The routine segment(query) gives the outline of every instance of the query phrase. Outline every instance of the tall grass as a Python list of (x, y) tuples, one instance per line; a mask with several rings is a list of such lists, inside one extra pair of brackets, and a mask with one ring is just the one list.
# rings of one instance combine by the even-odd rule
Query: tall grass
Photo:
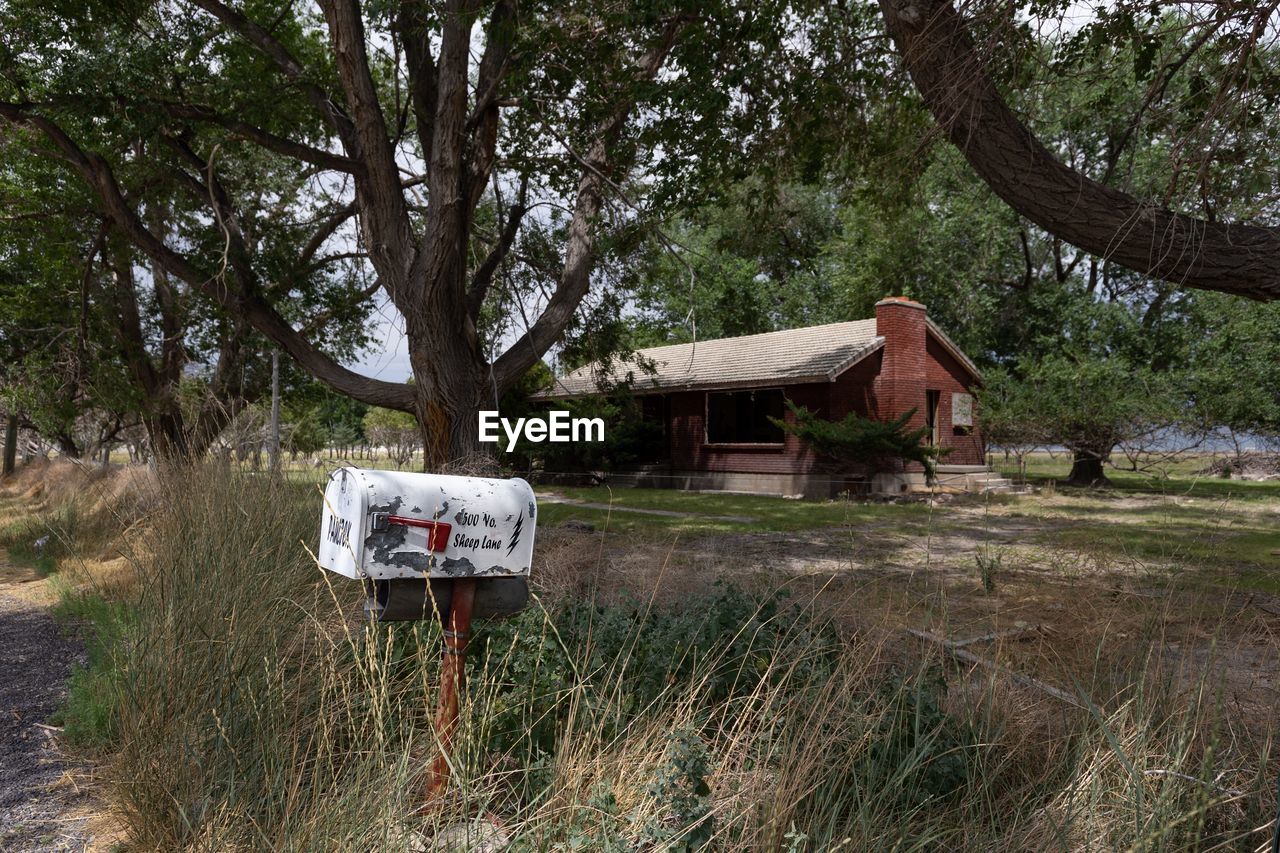
[(354, 584), (321, 572), (307, 551), (317, 536), (319, 494), (308, 488), (209, 469), (166, 477), (146, 534), (130, 552), (136, 583), (119, 607), (81, 611), (114, 627), (93, 663), (95, 719), (78, 720), (74, 701), (67, 722), (100, 734), (118, 806), (138, 849), (404, 850), (431, 843), (462, 850), (496, 838), (518, 850), (751, 849), (810, 850), (1071, 849), (1253, 849), (1268, 819), (1267, 748), (1236, 735), (1211, 679), (1178, 694), (1148, 666), (1137, 666), (1121, 698), (1090, 699), (1090, 685), (1080, 685), (1085, 711), (985, 677), (955, 675), (929, 654), (874, 626), (838, 626), (782, 594), (717, 587), (671, 606), (559, 580), (531, 609), (512, 620), (485, 626), (475, 638), (449, 793), (435, 803), (422, 802), (423, 770), (437, 748), (431, 725), (440, 647), (439, 627), (428, 623), (376, 626), (360, 620)]

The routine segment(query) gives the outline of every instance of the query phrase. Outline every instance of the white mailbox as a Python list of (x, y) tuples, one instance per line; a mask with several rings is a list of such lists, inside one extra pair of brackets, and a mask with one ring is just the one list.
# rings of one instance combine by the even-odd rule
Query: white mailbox
[(530, 485), (522, 479), (497, 479), (400, 472), (344, 467), (334, 471), (325, 490), (318, 563), (325, 569), (366, 582), (369, 592), (367, 607), (379, 620), (422, 619), (435, 610), (446, 614), (451, 588), (447, 581), (461, 578), (481, 578), (476, 591), (477, 617), (508, 614), (519, 610), (527, 599), (527, 578), (531, 566), (536, 525), (536, 501)]
[(319, 555), (320, 566), (351, 578), (387, 579), (433, 577), (527, 576), (531, 566), (536, 522), (536, 501), (531, 487), (523, 479), (495, 479), (386, 471), (345, 467), (333, 472), (325, 492)]

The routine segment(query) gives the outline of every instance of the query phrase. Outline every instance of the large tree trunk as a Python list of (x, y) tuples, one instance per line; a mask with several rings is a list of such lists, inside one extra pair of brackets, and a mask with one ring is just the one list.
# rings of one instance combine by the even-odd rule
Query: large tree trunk
[(160, 463), (189, 461), (189, 449), (183, 416), (177, 401), (178, 385), (181, 379), (180, 332), (168, 303), (167, 280), (156, 275), (153, 281), (157, 301), (162, 307), (161, 326), (165, 333), (162, 362), (158, 370), (148, 350), (137, 295), (133, 256), (124, 243), (107, 243), (108, 249), (104, 254), (111, 266), (114, 288), (114, 320), (123, 360), (143, 402), (142, 422), (147, 432), (153, 456)]
[(144, 416), (142, 420), (147, 433), (153, 456), (160, 462), (183, 462), (189, 460), (189, 449), (181, 412), (152, 412)]
[(1065, 485), (1093, 488), (1107, 487), (1111, 484), (1105, 473), (1103, 466), (1106, 454), (1094, 451), (1078, 450), (1074, 452), (1072, 468), (1066, 481)]
[(74, 438), (69, 434), (64, 432), (58, 434), (55, 438), (60, 455), (67, 458), (78, 459), (82, 456), (82, 449), (76, 444)]
[(479, 352), (471, 352), (462, 334), (434, 335), (428, 339), (409, 333), (410, 360), (414, 375), (415, 415), (422, 433), (425, 471), (438, 471), (450, 464), (474, 455), (481, 450), (478, 440), (478, 411), (485, 397), (487, 372)]
[(187, 455), (193, 461), (202, 459), (224, 430), (247, 405), (247, 401), (242, 396), (233, 396), (227, 399), (210, 398), (206, 400), (197, 419), (195, 427), (191, 429), (187, 436)]

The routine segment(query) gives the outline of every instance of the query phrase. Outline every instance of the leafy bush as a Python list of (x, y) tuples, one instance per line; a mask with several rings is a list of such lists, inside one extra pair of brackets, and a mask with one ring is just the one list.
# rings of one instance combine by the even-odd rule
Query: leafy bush
[(839, 648), (833, 636), (793, 612), (780, 613), (780, 596), (760, 601), (732, 586), (719, 586), (711, 598), (691, 600), (681, 611), (662, 611), (635, 600), (628, 604), (601, 606), (573, 600), (553, 615), (531, 609), (510, 620), (488, 624), (473, 643), (472, 667), (492, 678), (498, 658), (508, 661), (502, 680), (491, 685), (490, 741), (498, 751), (518, 751), (528, 758), (553, 751), (570, 707), (562, 696), (576, 686), (606, 686), (611, 696), (587, 696), (611, 708), (603, 733), (606, 737), (626, 727), (635, 717), (693, 688), (706, 703), (722, 703), (753, 691), (771, 672), (768, 665), (776, 658), (797, 655), (801, 677), (817, 677), (834, 667)]
[(794, 422), (773, 418), (769, 419), (786, 431), (796, 435), (808, 443), (820, 454), (836, 460), (861, 464), (882, 465), (891, 459), (922, 463), (930, 479), (934, 476), (937, 462), (949, 450), (924, 443), (931, 431), (928, 426), (910, 430), (908, 425), (917, 411), (913, 409), (890, 421), (871, 419), (852, 412), (841, 421), (831, 421), (788, 400), (786, 404), (795, 418)]
[[(656, 448), (660, 447), (664, 436), (664, 424), (644, 419), (639, 401), (625, 388), (619, 387), (606, 394), (590, 395), (580, 399), (557, 401), (554, 408), (565, 410), (574, 418), (600, 418), (605, 424), (604, 441), (555, 443), (549, 442), (531, 443), (521, 436), (512, 454), (506, 454), (506, 437), (500, 438), (503, 462), (517, 470), (528, 470), (538, 465), (549, 472), (612, 471), (650, 457)], [(504, 409), (502, 416), (546, 420), (546, 411), (528, 408), (514, 416)]]
[(711, 758), (706, 743), (694, 732), (684, 729), (673, 733), (666, 755), (666, 760), (647, 792), (675, 819), (666, 821), (651, 818), (643, 827), (642, 838), (666, 850), (697, 850), (707, 845), (714, 836), (714, 820), (711, 805), (712, 792), (708, 782), (711, 769)]

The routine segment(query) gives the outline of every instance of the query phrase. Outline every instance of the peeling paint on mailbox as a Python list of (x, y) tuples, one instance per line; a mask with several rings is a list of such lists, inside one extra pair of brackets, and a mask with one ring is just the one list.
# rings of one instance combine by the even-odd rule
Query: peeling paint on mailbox
[(523, 479), (492, 479), (376, 470), (345, 467), (334, 471), (325, 491), (318, 562), (324, 568), (352, 578), (382, 579), (528, 576), (536, 526), (536, 504), (531, 487)]

